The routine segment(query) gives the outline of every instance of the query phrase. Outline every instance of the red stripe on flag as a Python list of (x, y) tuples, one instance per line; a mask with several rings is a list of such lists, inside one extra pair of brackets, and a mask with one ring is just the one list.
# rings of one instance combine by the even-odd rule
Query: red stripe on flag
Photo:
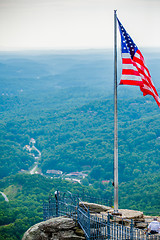
[(139, 76), (139, 72), (132, 69), (122, 69), (122, 74), (125, 75), (134, 75)]
[(130, 85), (139, 86), (143, 86), (143, 82), (142, 81), (130, 80), (125, 80), (121, 79), (120, 84), (121, 85)]
[(144, 87), (140, 87), (140, 90), (143, 92), (143, 96), (145, 96), (149, 94), (150, 95), (152, 95), (156, 102), (159, 107), (160, 107), (160, 100), (158, 94), (154, 94), (152, 91), (145, 89), (142, 88)]
[(151, 77), (148, 77), (142, 69), (138, 68), (139, 73), (143, 75), (142, 80), (143, 82), (154, 90), (157, 95), (158, 95), (158, 94), (154, 85), (153, 84), (152, 79), (151, 81)]
[(122, 58), (122, 64), (132, 64), (133, 62), (131, 58)]

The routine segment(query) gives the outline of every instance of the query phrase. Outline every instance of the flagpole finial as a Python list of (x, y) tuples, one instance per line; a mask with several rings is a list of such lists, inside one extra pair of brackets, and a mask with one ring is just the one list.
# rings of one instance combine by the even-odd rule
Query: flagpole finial
[(115, 9), (114, 12), (115, 20), (117, 17), (117, 9)]

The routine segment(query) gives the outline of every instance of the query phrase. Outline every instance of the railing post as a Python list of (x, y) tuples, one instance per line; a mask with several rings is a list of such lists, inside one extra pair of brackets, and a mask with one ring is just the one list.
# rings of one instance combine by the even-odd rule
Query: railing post
[(146, 240), (150, 239), (148, 237), (149, 235), (147, 231), (146, 234)]
[(56, 217), (59, 217), (59, 191), (57, 190), (56, 203)]
[(108, 212), (107, 223), (107, 236), (109, 240), (110, 238), (110, 214)]
[(87, 214), (88, 218), (88, 227), (87, 225), (88, 231), (88, 240), (90, 240), (90, 215), (89, 206), (88, 208)]
[(50, 219), (52, 215), (51, 212), (52, 214), (51, 207), (51, 194), (49, 194), (49, 219)]
[(44, 200), (43, 201), (43, 221), (47, 220), (46, 219), (46, 212)]
[(130, 230), (130, 240), (133, 240), (133, 230), (134, 224), (133, 223), (133, 219), (131, 219)]
[(79, 225), (79, 204), (78, 202), (77, 209), (77, 222)]
[(76, 212), (77, 210), (77, 215), (76, 213), (77, 217), (77, 221), (79, 224), (79, 196), (77, 199), (77, 208)]
[(124, 229), (123, 231), (124, 227), (123, 218), (122, 219), (122, 227), (121, 232), (121, 236), (122, 240), (123, 238), (124, 233), (123, 235), (124, 231)]

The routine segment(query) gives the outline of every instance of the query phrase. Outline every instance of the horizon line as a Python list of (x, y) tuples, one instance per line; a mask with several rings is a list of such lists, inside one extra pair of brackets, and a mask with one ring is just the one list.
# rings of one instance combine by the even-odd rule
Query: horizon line
[[(26, 49), (11, 49), (1, 50), (0, 48), (0, 54), (3, 53), (22, 53), (41, 52), (67, 52), (71, 51), (73, 52), (80, 51), (78, 52), (87, 51), (113, 51), (113, 48), (111, 47), (107, 47), (109, 48), (102, 47), (104, 48), (53, 48), (55, 49), (51, 48), (50, 49), (48, 48), (40, 48), (32, 49), (34, 48)], [(160, 47), (141, 47), (141, 49), (150, 50), (156, 51), (157, 53), (157, 50), (160, 51)], [(117, 49), (120, 50), (120, 49), (121, 48)]]

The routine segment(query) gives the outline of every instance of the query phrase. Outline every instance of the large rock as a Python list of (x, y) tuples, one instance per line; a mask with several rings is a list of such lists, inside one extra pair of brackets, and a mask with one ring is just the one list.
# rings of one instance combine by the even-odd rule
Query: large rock
[(142, 221), (138, 222), (135, 222), (135, 227), (141, 229), (146, 229), (148, 225), (146, 222), (140, 222)]
[(77, 228), (75, 223), (72, 219), (65, 217), (56, 217), (58, 218), (53, 218), (43, 222), (41, 222), (33, 226), (27, 230), (22, 239), (23, 240), (82, 240), (86, 238), (84, 236), (80, 236), (76, 234)]
[(80, 207), (84, 208), (84, 204), (86, 208), (89, 208), (90, 212), (98, 213), (103, 212), (105, 212), (110, 210), (113, 208), (110, 207), (98, 204), (85, 202), (80, 202), (79, 205)]
[[(113, 208), (106, 206), (93, 203), (81, 202), (80, 201), (79, 206), (84, 208), (84, 204), (86, 208), (89, 208), (90, 212), (93, 213), (100, 213), (105, 215), (105, 214), (109, 212), (109, 213), (113, 214), (114, 211)], [(143, 219), (143, 212), (139, 211), (124, 209), (119, 209), (119, 219), (126, 219), (124, 218), (129, 219), (135, 219), (133, 220)], [(117, 217), (118, 219), (118, 216), (114, 216)], [(106, 216), (105, 217), (106, 219)]]
[[(123, 209), (119, 209), (120, 216), (124, 219), (126, 218), (127, 219), (135, 219), (133, 220), (143, 219), (143, 212), (134, 210)], [(112, 213), (114, 212), (114, 211), (113, 209), (108, 212)]]

